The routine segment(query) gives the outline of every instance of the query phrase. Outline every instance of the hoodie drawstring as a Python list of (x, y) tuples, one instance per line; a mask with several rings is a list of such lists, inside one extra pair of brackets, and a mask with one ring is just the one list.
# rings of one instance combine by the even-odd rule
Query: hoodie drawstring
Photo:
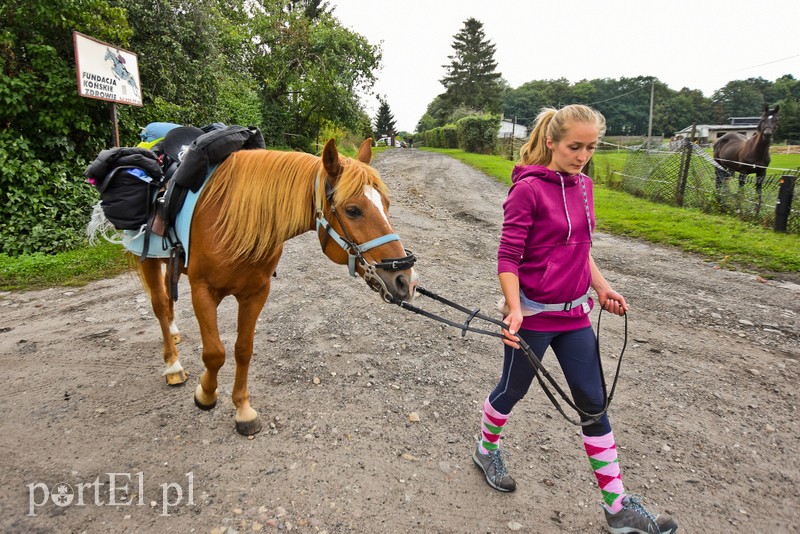
[(562, 195), (562, 199), (564, 204), (565, 212), (568, 224), (568, 233), (566, 241), (568, 245), (571, 234), (571, 221), (568, 209), (565, 192), (565, 186), (563, 177), (560, 172), (555, 173), (559, 176), (561, 185)]
[(589, 230), (590, 244), (593, 244), (593, 237), (592, 239), (593, 231), (588, 201), (588, 197), (584, 180), (584, 175), (580, 173), (579, 179), (582, 190), (587, 221), (588, 226)]
[[(582, 174), (580, 174), (578, 179), (579, 179), (582, 191), (590, 239), (590, 243), (593, 243), (592, 236), (593, 230), (592, 232), (591, 218), (588, 203), (588, 197), (584, 180)], [(568, 233), (566, 241), (568, 245), (571, 234), (571, 229), (572, 231), (571, 221), (566, 199), (564, 179), (560, 172), (556, 172), (560, 179), (562, 194), (562, 199), (564, 204), (565, 212), (568, 224)]]

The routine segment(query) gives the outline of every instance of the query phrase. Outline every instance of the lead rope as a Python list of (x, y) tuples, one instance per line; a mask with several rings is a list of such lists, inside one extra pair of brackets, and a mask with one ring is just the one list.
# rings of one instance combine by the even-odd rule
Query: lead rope
[[(572, 424), (578, 426), (587, 426), (599, 420), (608, 410), (618, 382), (622, 358), (627, 345), (628, 331), (628, 316), (624, 314), (624, 342), (619, 357), (610, 393), (608, 393), (600, 355), (600, 317), (603, 311), (601, 307), (597, 328), (596, 343), (599, 367), (603, 392), (604, 406), (599, 413), (588, 413), (579, 408), (558, 384), (546, 369), (530, 347), (521, 337), (518, 343), (534, 369), (535, 375), (542, 389), (551, 402), (563, 417)], [(495, 331), (491, 331), (471, 326), (471, 321), (476, 318), (499, 326), (504, 329), (508, 326), (504, 322), (480, 313), (480, 308), (470, 309), (448, 300), (422, 287), (418, 287), (417, 292), (468, 315), (463, 323), (458, 323), (422, 309), (389, 295), (388, 298), (381, 292), (387, 302), (398, 304), (401, 308), (456, 328), (460, 328), (462, 337), (468, 332), (504, 339), (504, 335)], [(545, 382), (545, 378), (566, 403), (579, 414), (581, 420), (576, 420), (568, 416)]]

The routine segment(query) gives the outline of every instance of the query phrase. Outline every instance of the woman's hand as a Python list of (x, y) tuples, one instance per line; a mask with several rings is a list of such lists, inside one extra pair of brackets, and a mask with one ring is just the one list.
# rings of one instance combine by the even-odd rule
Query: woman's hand
[(623, 296), (612, 289), (597, 291), (598, 300), (603, 310), (605, 310), (609, 312), (620, 316), (625, 315), (628, 309), (627, 304)]
[(604, 310), (622, 316), (627, 312), (628, 308), (627, 304), (623, 296), (612, 289), (597, 267), (591, 255), (590, 254), (589, 259), (592, 280), (591, 285), (597, 295), (599, 303)]
[(520, 309), (519, 309), (509, 311), (509, 315), (504, 318), (503, 321), (509, 327), (502, 329), (502, 332), (505, 337), (502, 342), (514, 348), (520, 348), (518, 341), (519, 339), (516, 334), (517, 334), (522, 324), (523, 317)]

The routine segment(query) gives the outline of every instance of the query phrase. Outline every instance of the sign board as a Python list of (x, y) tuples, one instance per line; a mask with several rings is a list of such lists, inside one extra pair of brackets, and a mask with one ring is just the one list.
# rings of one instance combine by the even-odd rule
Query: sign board
[(80, 96), (118, 103), (143, 106), (138, 67), (138, 59), (136, 54), (97, 40), (77, 32), (73, 32), (76, 64), (78, 92)]

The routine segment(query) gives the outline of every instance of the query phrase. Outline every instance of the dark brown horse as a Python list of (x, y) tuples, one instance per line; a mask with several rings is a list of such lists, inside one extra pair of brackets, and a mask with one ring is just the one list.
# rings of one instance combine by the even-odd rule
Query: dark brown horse
[(723, 180), (731, 176), (734, 172), (739, 172), (739, 183), (740, 187), (744, 186), (746, 175), (756, 173), (756, 189), (760, 198), (767, 167), (770, 162), (769, 149), (773, 132), (777, 125), (779, 106), (770, 111), (769, 106), (765, 104), (762, 116), (758, 124), (756, 134), (749, 139), (741, 134), (733, 132), (727, 133), (718, 139), (714, 146), (714, 159), (721, 166), (732, 172), (727, 174), (723, 169), (717, 169), (717, 187), (721, 186)]

